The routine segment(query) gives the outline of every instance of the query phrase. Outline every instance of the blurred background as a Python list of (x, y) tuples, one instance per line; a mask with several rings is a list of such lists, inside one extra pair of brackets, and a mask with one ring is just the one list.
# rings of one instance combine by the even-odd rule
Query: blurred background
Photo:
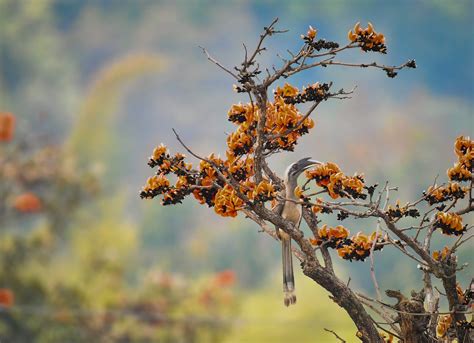
[[(390, 181), (401, 188), (391, 199), (406, 202), (419, 197), (438, 173), (440, 182), (446, 180), (445, 172), (455, 161), (452, 145), (457, 135), (473, 135), (474, 47), (474, 11), (472, 0), (337, 1), (262, 1), (41, 0), (0, 0), (0, 119), (4, 128), (0, 135), (0, 342), (334, 342), (334, 337), (322, 328), (334, 330), (349, 342), (357, 341), (354, 327), (347, 315), (328, 298), (326, 291), (297, 274), (298, 305), (288, 309), (282, 305), (279, 245), (245, 218), (225, 219), (190, 199), (180, 206), (162, 208), (158, 201), (140, 200), (138, 193), (152, 171), (146, 163), (154, 147), (164, 142), (173, 153), (182, 150), (170, 129), (176, 128), (184, 141), (202, 155), (225, 152), (226, 132), (233, 130), (226, 113), (232, 104), (248, 99), (232, 91), (233, 79), (206, 60), (198, 46), (206, 47), (212, 55), (228, 67), (241, 63), (244, 54), (242, 43), (253, 48), (263, 27), (279, 16), (279, 27), (290, 32), (269, 39), (268, 50), (260, 58), (262, 65), (281, 64), (275, 54), (298, 49), (309, 24), (319, 30), (318, 37), (345, 43), (347, 31), (359, 20), (364, 27), (369, 20), (386, 38), (389, 52), (386, 56), (353, 51), (340, 58), (345, 61), (399, 64), (414, 58), (419, 68), (401, 71), (395, 79), (388, 78), (382, 70), (322, 68), (302, 73), (291, 81), (297, 88), (312, 83), (333, 81), (336, 89), (358, 87), (352, 99), (323, 103), (313, 116), (316, 123), (313, 133), (302, 138), (295, 151), (272, 157), (270, 164), (281, 174), (290, 162), (306, 156), (337, 163), (346, 173), (365, 172), (367, 183)], [(388, 247), (376, 257), (376, 270), (381, 288), (408, 290), (421, 287), (421, 275), (412, 262)], [(348, 263), (335, 258), (340, 275), (358, 290), (374, 295), (367, 262)], [(374, 221), (348, 221), (344, 224), (353, 231), (373, 232)], [(461, 262), (472, 261), (472, 244), (459, 253)], [(460, 281), (464, 289), (473, 274), (473, 267), (466, 268)], [(450, 243), (449, 238), (437, 237), (435, 249)], [(325, 215), (323, 221), (335, 225), (335, 218)]]

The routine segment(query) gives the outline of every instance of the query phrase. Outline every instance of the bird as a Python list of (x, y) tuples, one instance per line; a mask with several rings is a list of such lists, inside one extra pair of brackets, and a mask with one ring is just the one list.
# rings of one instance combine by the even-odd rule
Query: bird
[[(284, 306), (288, 306), (296, 303), (295, 286), (293, 269), (291, 245), (291, 236), (276, 226), (276, 233), (282, 244), (283, 287), (284, 297)], [(285, 172), (284, 184), (285, 188), (280, 192), (280, 196), (284, 198), (299, 201), (294, 192), (297, 186), (297, 179), (304, 171), (315, 165), (322, 163), (308, 157), (300, 160), (289, 165)], [(292, 201), (285, 200), (276, 206), (273, 211), (294, 224), (298, 228), (300, 224), (302, 215), (302, 206)]]

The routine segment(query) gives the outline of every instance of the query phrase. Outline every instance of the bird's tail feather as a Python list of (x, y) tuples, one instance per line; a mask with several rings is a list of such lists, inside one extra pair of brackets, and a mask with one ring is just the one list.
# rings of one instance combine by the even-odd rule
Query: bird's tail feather
[(292, 258), (291, 245), (291, 239), (286, 237), (282, 239), (282, 253), (283, 275), (283, 281), (284, 301), (285, 307), (296, 303), (296, 296), (294, 293), (295, 287)]

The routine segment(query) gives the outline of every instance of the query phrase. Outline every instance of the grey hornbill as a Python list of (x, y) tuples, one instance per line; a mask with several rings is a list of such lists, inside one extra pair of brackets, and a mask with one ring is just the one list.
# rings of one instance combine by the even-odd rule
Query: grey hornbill
[[(295, 286), (292, 260), (291, 241), (291, 237), (285, 232), (277, 227), (276, 229), (278, 237), (279, 237), (282, 243), (283, 284), (284, 298), (284, 302), (285, 306), (296, 303)], [(297, 186), (297, 179), (302, 172), (314, 165), (322, 163), (308, 158), (304, 158), (294, 163), (293, 163), (286, 169), (284, 182), (285, 188), (280, 194), (281, 197), (297, 201), (299, 200), (294, 192)], [(273, 210), (275, 212), (280, 215), (285, 219), (291, 222), (298, 228), (300, 224), (302, 215), (302, 206), (292, 201), (284, 200), (277, 205)]]

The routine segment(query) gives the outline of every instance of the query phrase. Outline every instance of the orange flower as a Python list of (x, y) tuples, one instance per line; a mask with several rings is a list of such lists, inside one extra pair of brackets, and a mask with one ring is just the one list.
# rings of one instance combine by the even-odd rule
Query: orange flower
[(8, 142), (12, 140), (14, 136), (15, 124), (16, 120), (14, 115), (10, 113), (0, 113), (0, 142)]
[(425, 198), (431, 205), (439, 202), (443, 202), (451, 199), (458, 198), (463, 199), (468, 190), (468, 187), (461, 187), (458, 183), (454, 182), (450, 182), (445, 187), (440, 187), (436, 185), (430, 186), (425, 194)]
[(221, 190), (220, 188), (215, 197), (215, 205), (214, 209), (216, 213), (222, 216), (227, 217), (233, 217), (237, 216), (237, 212), (243, 208), (243, 202), (236, 194), (235, 190), (229, 185), (225, 185)]
[(307, 33), (307, 37), (311, 39), (311, 41), (312, 39), (313, 41), (316, 36), (317, 32), (317, 30), (315, 29), (311, 26), (310, 25)]
[(352, 30), (349, 30), (348, 33), (347, 38), (348, 36), (349, 41), (354, 42), (355, 42), (358, 36), (356, 33), (352, 32)]
[(250, 104), (242, 104), (238, 103), (240, 104), (234, 104), (228, 112), (228, 120), (235, 123), (240, 124), (244, 123), (251, 124), (255, 119), (255, 107), (254, 107)]
[(454, 151), (456, 155), (460, 158), (474, 150), (474, 141), (470, 140), (470, 137), (459, 136), (456, 140), (454, 146)]
[[(318, 205), (314, 205), (312, 208), (312, 212), (316, 214), (319, 213), (323, 211), (323, 207), (322, 207)], [(323, 200), (321, 198), (317, 198), (316, 201), (317, 204), (322, 204), (323, 202)]]
[(464, 292), (460, 284), (458, 282), (456, 285), (456, 291), (458, 298), (460, 304), (464, 304), (465, 302), (465, 297)]
[(371, 245), (372, 245), (368, 237), (362, 233), (360, 231), (356, 236), (352, 238), (353, 243), (356, 253), (361, 256), (366, 255), (369, 251), (370, 253)]
[(276, 92), (275, 90), (275, 95), (281, 97), (295, 97), (299, 92), (298, 88), (295, 87), (287, 83), (282, 87), (284, 88), (277, 87)]
[(438, 317), (438, 321), (436, 329), (436, 333), (438, 338), (446, 337), (445, 336), (452, 323), (452, 319), (451, 315), (441, 315)]
[(252, 152), (253, 142), (253, 137), (249, 135), (245, 130), (244, 132), (240, 126), (236, 131), (230, 134), (227, 138), (227, 144), (229, 148), (232, 155), (237, 156), (243, 155)]
[(240, 189), (241, 193), (245, 194), (250, 200), (253, 200), (254, 199), (256, 184), (248, 179), (240, 183)]
[(339, 172), (340, 172), (340, 168), (335, 163), (329, 162), (328, 163), (319, 165), (315, 168), (306, 171), (306, 177), (309, 179), (314, 179), (318, 186), (325, 187), (329, 184), (330, 176)]
[(297, 186), (294, 191), (294, 195), (298, 198), (303, 199), (305, 198), (303, 191), (301, 187)]
[(236, 281), (236, 275), (235, 271), (231, 270), (224, 270), (224, 271), (217, 273), (215, 277), (214, 282), (217, 286), (222, 287), (228, 287), (234, 285)]
[[(304, 134), (308, 133), (310, 128), (314, 127), (314, 121), (307, 117), (303, 122), (303, 116), (298, 110), (293, 103), (288, 103), (289, 99), (294, 99), (290, 96), (299, 96), (297, 89), (287, 84), (286, 84), (284, 88), (278, 88), (275, 92), (275, 102), (268, 102), (266, 112), (267, 118), (265, 128), (265, 133), (272, 135), (273, 134), (279, 134), (283, 136), (267, 143), (266, 148), (269, 149), (280, 149), (290, 151), (292, 151), (297, 142), (298, 138)], [(287, 133), (290, 129), (291, 131)]]
[(28, 192), (20, 195), (15, 198), (13, 202), (13, 207), (17, 210), (21, 212), (27, 213), (31, 213), (40, 211), (42, 207), (42, 204), (40, 200), (34, 193)]
[(0, 307), (2, 307), (9, 308), (13, 306), (14, 302), (14, 296), (13, 292), (9, 289), (4, 288), (0, 288)]
[(247, 157), (244, 159), (239, 159), (234, 156), (234, 155), (231, 154), (227, 156), (228, 158), (226, 162), (225, 160), (225, 165), (228, 169), (230, 173), (235, 174), (236, 174), (240, 171), (244, 174), (249, 176), (253, 175), (253, 167), (254, 161), (252, 157)]
[(353, 253), (354, 248), (350, 245), (346, 245), (339, 248), (337, 250), (338, 254), (341, 258), (345, 259), (349, 259)]
[(320, 245), (325, 243), (327, 247), (335, 248), (342, 241), (347, 238), (349, 234), (349, 230), (343, 226), (339, 225), (335, 227), (328, 228), (325, 223), (321, 228), (318, 229), (318, 239), (312, 239), (311, 242), (314, 245)]
[[(206, 161), (202, 160), (200, 163), (200, 168), (201, 174), (206, 175), (212, 178), (217, 178), (217, 174), (215, 170), (211, 164)], [(224, 165), (224, 163), (222, 159), (218, 156), (217, 156), (213, 153), (207, 157), (207, 160), (212, 161), (215, 165), (220, 166)]]
[(257, 186), (253, 192), (253, 196), (256, 200), (261, 201), (267, 201), (275, 198), (276, 196), (276, 192), (272, 184), (266, 180), (262, 180)]
[(466, 229), (462, 224), (462, 217), (456, 213), (448, 212), (449, 213), (443, 212), (438, 212), (436, 217), (436, 221), (435, 226), (441, 228), (443, 233), (447, 235), (461, 235)]
[(472, 176), (471, 172), (462, 164), (460, 163), (455, 163), (453, 167), (447, 170), (447, 175), (450, 180), (457, 181), (467, 181), (471, 180)]
[(165, 189), (169, 187), (170, 183), (168, 179), (162, 174), (158, 175), (155, 175), (149, 178), (148, 178), (146, 186), (144, 188), (145, 191), (152, 190), (161, 189)]
[(367, 28), (363, 29), (360, 26), (360, 22), (357, 22), (352, 30), (349, 31), (347, 36), (350, 42), (358, 42), (360, 47), (364, 51), (377, 51), (382, 53), (386, 53), (385, 38), (382, 33), (377, 33), (372, 25), (369, 21)]
[(466, 153), (466, 154), (459, 158), (459, 163), (464, 166), (468, 169), (472, 171), (474, 166), (474, 149), (472, 149), (467, 152)]
[(434, 251), (433, 253), (433, 257), (436, 261), (440, 261), (445, 259), (449, 253), (450, 251), (451, 250), (447, 247), (445, 247), (440, 251)]
[(177, 181), (175, 185), (176, 189), (181, 189), (189, 187), (188, 178), (187, 180), (186, 176), (180, 176)]
[[(163, 173), (162, 174), (153, 176), (147, 179), (147, 183), (142, 189), (140, 194), (141, 198), (152, 199), (158, 195), (168, 191), (170, 186), (169, 180), (165, 177)], [(179, 181), (178, 179), (178, 183), (180, 187), (183, 187), (182, 183), (184, 182), (183, 180)]]
[(343, 226), (342, 225), (338, 225), (338, 226), (329, 229), (329, 238), (333, 238), (338, 240), (347, 238), (349, 234), (349, 230)]
[(153, 152), (152, 157), (154, 160), (158, 160), (164, 155), (167, 153), (167, 147), (162, 143), (161, 142), (160, 146), (156, 147)]

